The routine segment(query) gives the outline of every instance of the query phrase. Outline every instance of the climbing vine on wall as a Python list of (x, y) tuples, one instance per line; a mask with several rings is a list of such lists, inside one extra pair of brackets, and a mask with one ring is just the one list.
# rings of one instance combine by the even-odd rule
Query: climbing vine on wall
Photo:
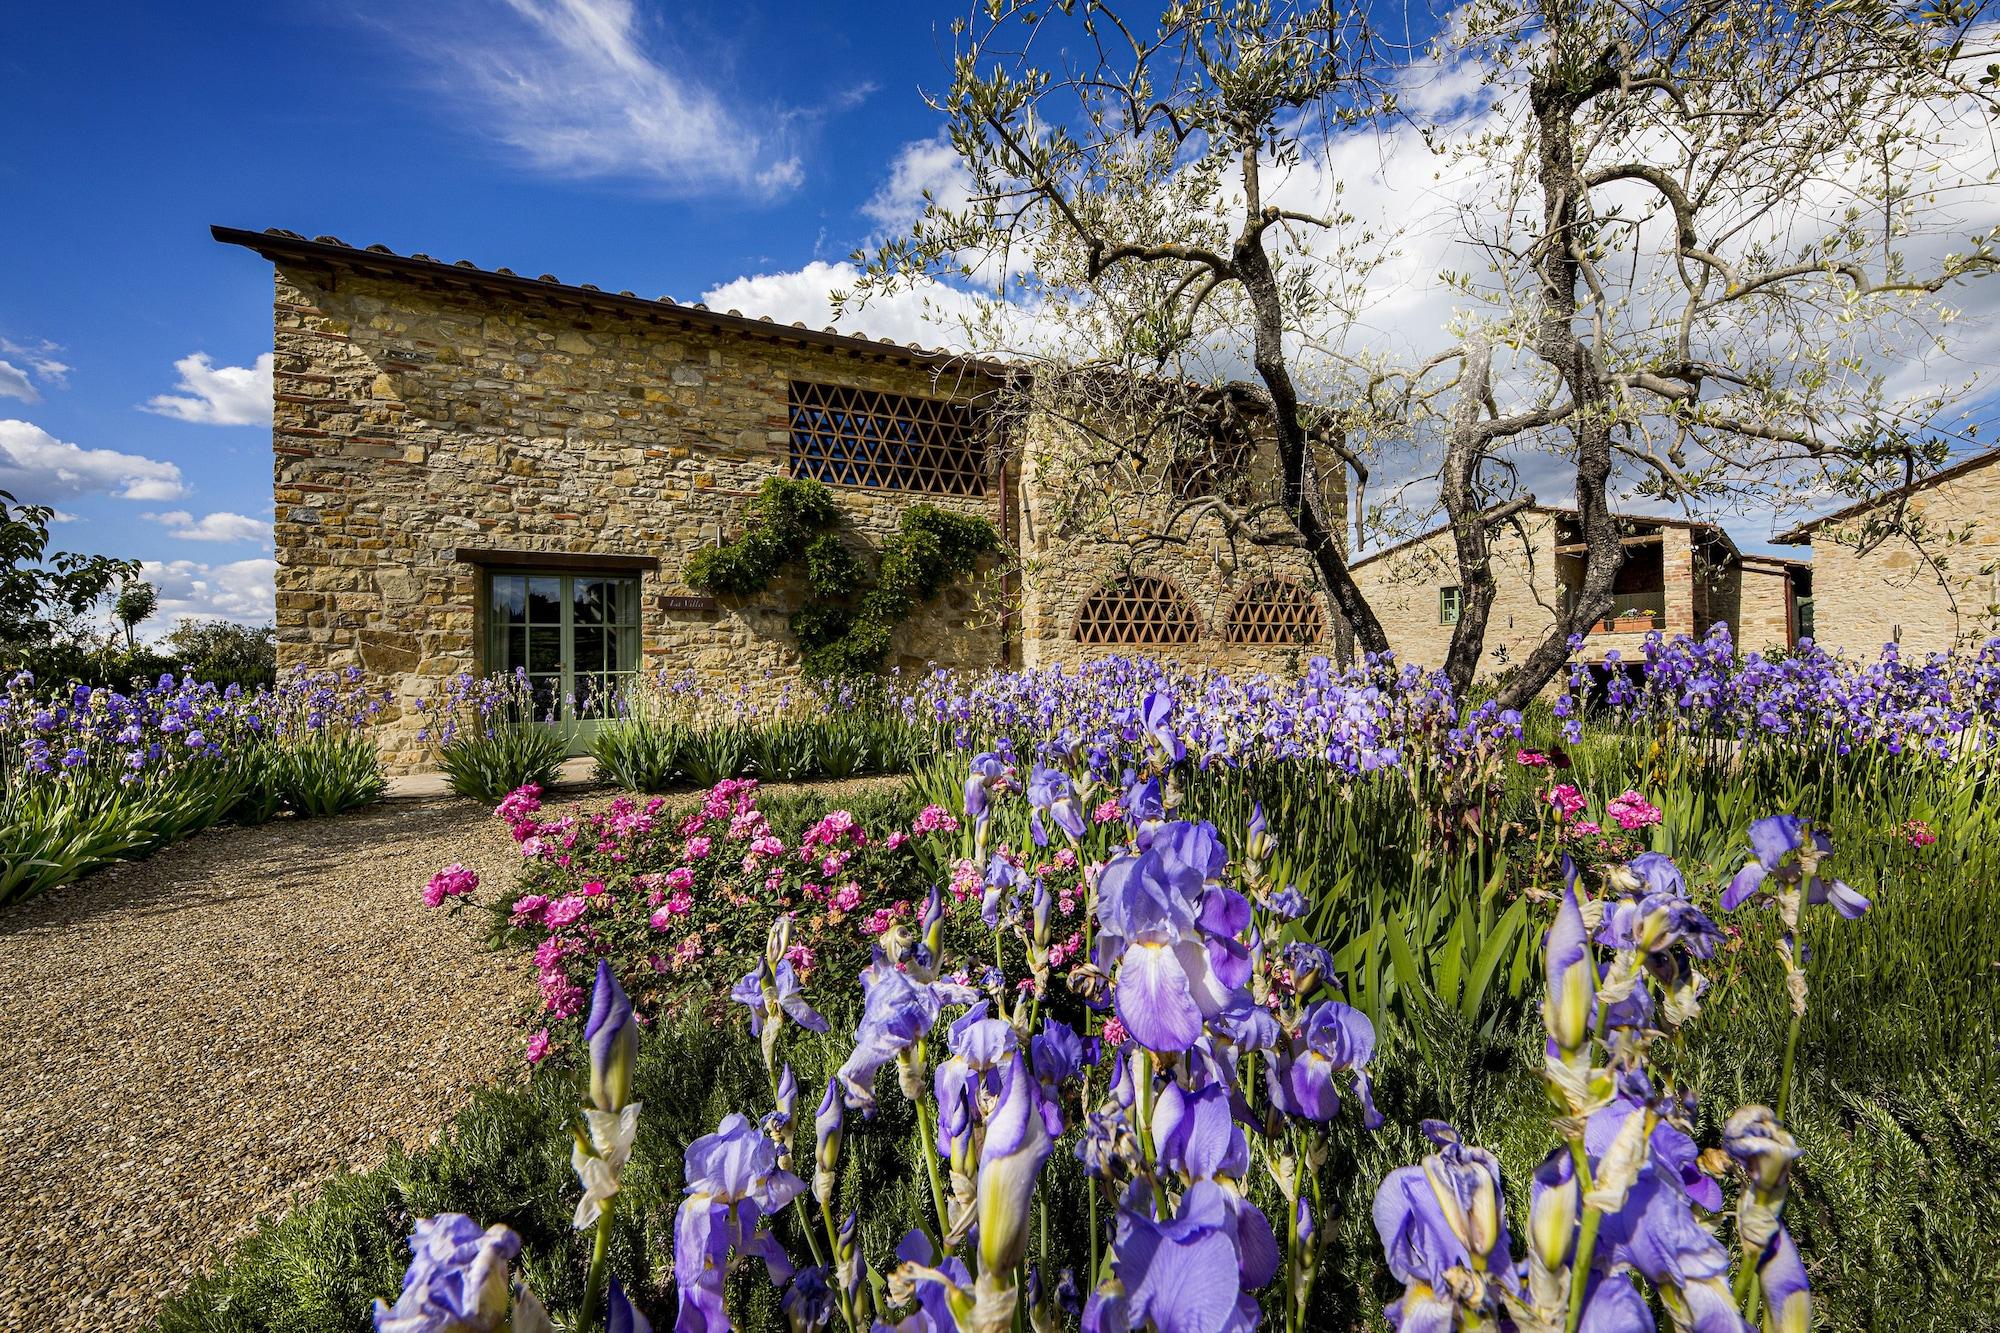
[(746, 529), (736, 540), (701, 552), (689, 562), (684, 576), (690, 587), (707, 594), (756, 595), (788, 568), (800, 566), (812, 601), (792, 614), (788, 623), (801, 643), (805, 671), (816, 678), (865, 674), (879, 669), (889, 650), (893, 629), (920, 604), (936, 596), (954, 579), (970, 573), (981, 556), (1000, 549), (999, 535), (989, 520), (920, 502), (903, 509), (896, 531), (884, 541), (873, 575), (833, 530), (840, 512), (827, 486), (815, 480), (772, 477), (746, 507)]

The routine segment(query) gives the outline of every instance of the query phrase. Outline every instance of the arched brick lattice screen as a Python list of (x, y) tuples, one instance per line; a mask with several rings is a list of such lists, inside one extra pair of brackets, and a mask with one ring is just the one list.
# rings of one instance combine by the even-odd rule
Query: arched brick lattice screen
[(984, 495), (986, 487), (982, 438), (973, 409), (966, 404), (849, 387), (793, 382), (790, 386), (791, 474), (834, 484), (964, 496)]
[(1083, 645), (1179, 646), (1195, 643), (1200, 637), (1200, 625), (1195, 609), (1178, 587), (1163, 577), (1139, 574), (1117, 579), (1086, 598), (1078, 608), (1074, 626), (1074, 640)]
[(1226, 640), (1231, 643), (1253, 645), (1296, 645), (1319, 642), (1325, 635), (1325, 620), (1310, 593), (1303, 587), (1289, 579), (1271, 578), (1253, 582), (1235, 601), (1227, 621)]

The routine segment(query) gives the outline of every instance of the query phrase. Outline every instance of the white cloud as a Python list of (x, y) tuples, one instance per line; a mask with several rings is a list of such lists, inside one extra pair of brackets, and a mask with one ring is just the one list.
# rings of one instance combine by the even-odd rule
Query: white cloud
[(61, 350), (58, 345), (45, 339), (22, 344), (0, 336), (0, 353), (17, 360), (0, 359), (0, 397), (13, 397), (28, 402), (37, 402), (41, 397), (34, 380), (58, 387), (64, 386), (69, 366), (54, 357), (54, 353)]
[(269, 425), (272, 415), (274, 354), (262, 353), (251, 367), (215, 366), (207, 354), (196, 352), (173, 363), (180, 377), (176, 387), (183, 393), (157, 395), (142, 406), (144, 410), (191, 423), (221, 425)]
[(274, 618), (276, 562), (268, 557), (216, 564), (184, 560), (143, 562), (141, 577), (156, 588), (160, 601), (154, 618), (141, 627), (142, 633), (153, 635), (168, 633), (184, 618), (218, 618), (246, 624), (269, 624)]
[[(750, 316), (769, 316), (778, 323), (801, 322), (813, 330), (834, 326), (832, 293), (852, 290), (861, 275), (853, 263), (814, 261), (797, 270), (737, 278), (704, 291), (702, 299), (712, 310), (737, 310)], [(864, 308), (851, 310), (837, 322), (841, 332), (864, 331), (870, 337), (931, 347), (955, 345), (960, 318), (971, 310), (971, 298), (940, 284), (928, 284), (919, 290), (905, 290), (871, 300)]]
[(888, 232), (906, 232), (924, 211), (927, 194), (945, 209), (962, 209), (969, 200), (969, 179), (959, 156), (943, 135), (903, 144), (892, 163), (889, 177), (860, 210)]
[(176, 539), (209, 542), (232, 542), (255, 541), (268, 546), (272, 539), (273, 528), (271, 523), (245, 515), (224, 511), (209, 513), (197, 519), (186, 509), (155, 513), (148, 513), (143, 516), (168, 528), (168, 535)]
[(444, 10), (449, 27), (414, 28), (404, 16), (392, 20), (395, 30), (426, 59), (448, 66), (440, 93), (458, 102), (467, 121), (513, 148), (535, 169), (565, 177), (645, 179), (677, 193), (727, 192), (766, 196), (788, 192), (803, 180), (803, 164), (786, 143), (784, 111), (735, 106), (688, 69), (685, 58), (670, 63), (651, 50), (634, 0), (506, 0), (505, 6), (457, 5)]
[(173, 463), (106, 449), (85, 449), (73, 443), (61, 441), (26, 420), (0, 419), (0, 489), (7, 489), (25, 501), (38, 502), (93, 493), (110, 493), (124, 499), (158, 501), (179, 499), (187, 492), (179, 468)]
[(28, 402), (38, 401), (40, 396), (24, 371), (6, 360), (0, 360), (0, 397), (13, 397)]

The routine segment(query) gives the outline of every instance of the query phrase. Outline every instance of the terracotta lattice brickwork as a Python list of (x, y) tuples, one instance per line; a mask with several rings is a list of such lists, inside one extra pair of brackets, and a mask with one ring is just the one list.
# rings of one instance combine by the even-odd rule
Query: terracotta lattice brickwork
[(1129, 645), (1172, 646), (1192, 644), (1201, 637), (1197, 613), (1179, 588), (1167, 579), (1149, 575), (1132, 575), (1108, 584), (1084, 600), (1077, 611), (1074, 633), (1077, 642), (1087, 645)]
[(790, 383), (791, 474), (832, 484), (962, 496), (983, 495), (986, 487), (982, 438), (973, 409), (966, 404), (859, 388), (794, 382)]
[(1291, 579), (1271, 578), (1254, 582), (1236, 599), (1227, 622), (1226, 641), (1237, 644), (1270, 645), (1305, 644), (1321, 641), (1325, 632), (1324, 618), (1309, 592)]

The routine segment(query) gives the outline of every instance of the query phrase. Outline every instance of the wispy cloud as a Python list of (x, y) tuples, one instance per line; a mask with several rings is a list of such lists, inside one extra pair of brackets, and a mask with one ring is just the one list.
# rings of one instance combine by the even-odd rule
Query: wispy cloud
[(268, 557), (215, 564), (184, 560), (142, 563), (141, 577), (152, 584), (159, 594), (159, 606), (153, 619), (140, 628), (146, 634), (168, 633), (179, 621), (189, 618), (217, 618), (247, 624), (269, 623), (274, 619), (276, 562)]
[(270, 425), (272, 411), (274, 354), (260, 354), (252, 367), (215, 366), (207, 353), (194, 353), (175, 362), (180, 393), (157, 395), (141, 406), (144, 410), (191, 423), (221, 425)]
[(58, 440), (40, 427), (21, 419), (0, 420), (0, 486), (26, 501), (42, 502), (94, 493), (112, 493), (120, 498), (158, 502), (180, 499), (186, 492), (179, 468), (173, 463), (106, 449), (86, 449), (74, 443)]
[(273, 533), (272, 523), (252, 517), (227, 511), (212, 512), (197, 518), (188, 510), (174, 510), (143, 515), (149, 520), (166, 526), (169, 536), (179, 540), (221, 543), (247, 542), (252, 541), (270, 545)]
[(396, 23), (425, 59), (444, 68), (441, 88), (469, 123), (512, 148), (534, 169), (564, 177), (642, 179), (677, 193), (781, 194), (800, 184), (804, 171), (783, 130), (792, 113), (736, 104), (688, 68), (689, 61), (663, 53), (632, 0), (506, 0), (445, 8), (450, 31)]
[(53, 355), (62, 349), (56, 344), (43, 339), (22, 343), (0, 336), (0, 353), (14, 360), (0, 359), (0, 397), (12, 397), (28, 402), (40, 401), (40, 394), (36, 381), (48, 386), (63, 387), (70, 367)]

